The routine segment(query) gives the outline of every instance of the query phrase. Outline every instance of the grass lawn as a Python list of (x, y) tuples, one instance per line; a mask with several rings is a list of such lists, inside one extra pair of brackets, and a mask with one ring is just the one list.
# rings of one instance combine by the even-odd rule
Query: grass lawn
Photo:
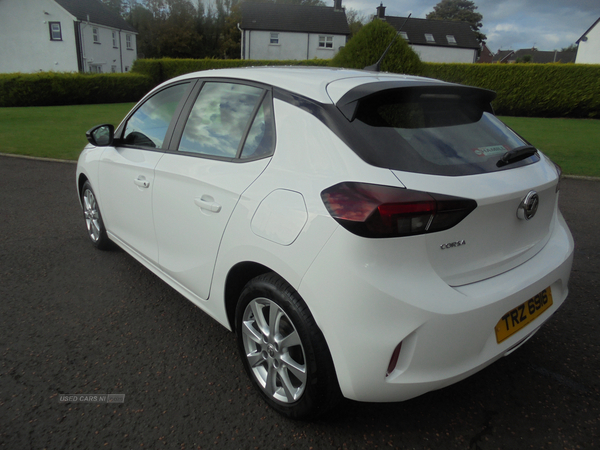
[(0, 108), (0, 153), (9, 153), (60, 159), (76, 160), (83, 148), (88, 143), (84, 133), (96, 124), (111, 123), (117, 126), (134, 104), (130, 103), (117, 104), (86, 105), (66, 106)]
[(586, 119), (556, 119), (501, 117), (503, 121), (562, 167), (564, 174), (600, 177), (600, 120)]
[[(76, 160), (86, 142), (85, 131), (97, 124), (106, 123), (118, 124), (134, 104), (129, 103), (115, 104), (18, 108), (0, 108), (0, 153), (11, 153), (52, 158)], [(600, 177), (600, 120), (576, 119), (553, 119), (502, 117), (500, 118), (561, 166), (565, 174)]]

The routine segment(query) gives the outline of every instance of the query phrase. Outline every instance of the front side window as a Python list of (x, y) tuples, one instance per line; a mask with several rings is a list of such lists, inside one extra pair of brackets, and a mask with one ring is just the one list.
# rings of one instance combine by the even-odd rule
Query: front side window
[(242, 158), (251, 158), (261, 156), (265, 151), (265, 143), (270, 151), (271, 147), (272, 130), (265, 123), (265, 116), (269, 114), (265, 102), (261, 103), (264, 97), (264, 90), (257, 87), (231, 83), (219, 82), (206, 82), (199, 94), (188, 118), (179, 146), (179, 151), (224, 158), (235, 158), (242, 152)]
[(93, 40), (94, 43), (100, 43), (99, 40), (99, 32), (98, 28), (94, 28), (96, 27), (92, 28)]
[(183, 83), (172, 86), (160, 91), (149, 99), (139, 108), (135, 112), (128, 120), (123, 137), (124, 144), (140, 147), (151, 148), (163, 148), (165, 136), (174, 114), (190, 83)]
[(49, 23), (50, 33), (50, 40), (55, 41), (61, 41), (62, 39), (62, 35), (61, 26), (60, 22), (51, 22)]
[(319, 48), (325, 48), (332, 49), (333, 47), (333, 36), (325, 36), (321, 35), (320, 37), (319, 35)]
[(118, 48), (117, 38), (117, 34), (114, 30), (112, 33), (113, 48)]
[(279, 33), (270, 33), (270, 44), (273, 45), (278, 45), (279, 43)]
[(126, 47), (128, 50), (132, 50), (133, 49), (132, 42), (132, 35), (128, 34), (126, 36)]

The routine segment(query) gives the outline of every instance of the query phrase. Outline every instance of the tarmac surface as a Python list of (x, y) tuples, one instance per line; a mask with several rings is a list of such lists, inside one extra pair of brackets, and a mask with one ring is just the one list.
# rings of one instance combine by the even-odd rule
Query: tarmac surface
[[(561, 186), (560, 206), (577, 243), (568, 301), (526, 345), (481, 372), (453, 386), (401, 403), (375, 404), (344, 401), (334, 414), (314, 422), (291, 422), (266, 407), (247, 379), (237, 353), (234, 336), (121, 250), (100, 252), (88, 242), (75, 188), (75, 164), (0, 157), (0, 447), (11, 449), (105, 448), (300, 449), (584, 449), (600, 447), (600, 231), (600, 182), (565, 178)], [(66, 394), (90, 394), (89, 403), (63, 401)], [(121, 403), (102, 401), (101, 394), (122, 394)]]

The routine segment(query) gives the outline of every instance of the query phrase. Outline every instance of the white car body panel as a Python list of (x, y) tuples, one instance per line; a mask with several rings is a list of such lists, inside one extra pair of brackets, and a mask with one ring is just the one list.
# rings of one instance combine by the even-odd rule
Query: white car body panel
[(183, 154), (165, 154), (156, 167), (153, 213), (159, 252), (159, 265), (169, 276), (189, 289), (201, 298), (208, 299), (214, 266), (222, 234), (242, 192), (256, 179), (268, 164), (268, 160), (264, 159), (243, 164), (234, 164), (230, 162), (196, 157)]
[(101, 207), (105, 224), (111, 234), (135, 249), (143, 256), (154, 262), (158, 262), (158, 250), (152, 213), (152, 193), (154, 189), (154, 168), (164, 154), (159, 152), (127, 148), (116, 148), (109, 147), (103, 152), (99, 162), (97, 191), (98, 197), (108, 199), (118, 199), (118, 201), (107, 202)]

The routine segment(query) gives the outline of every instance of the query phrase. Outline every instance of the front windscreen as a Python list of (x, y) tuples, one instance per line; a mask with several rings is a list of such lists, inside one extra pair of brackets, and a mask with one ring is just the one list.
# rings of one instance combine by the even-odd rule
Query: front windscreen
[[(408, 88), (381, 91), (358, 100), (352, 125), (362, 138), (368, 148), (353, 148), (364, 159), (371, 164), (396, 170), (443, 175), (461, 175), (481, 173), (502, 170), (496, 164), (505, 153), (526, 143), (492, 114), (489, 102), (474, 89), (445, 90), (412, 89)], [(540, 158), (536, 155), (504, 168), (517, 167), (535, 162)]]

